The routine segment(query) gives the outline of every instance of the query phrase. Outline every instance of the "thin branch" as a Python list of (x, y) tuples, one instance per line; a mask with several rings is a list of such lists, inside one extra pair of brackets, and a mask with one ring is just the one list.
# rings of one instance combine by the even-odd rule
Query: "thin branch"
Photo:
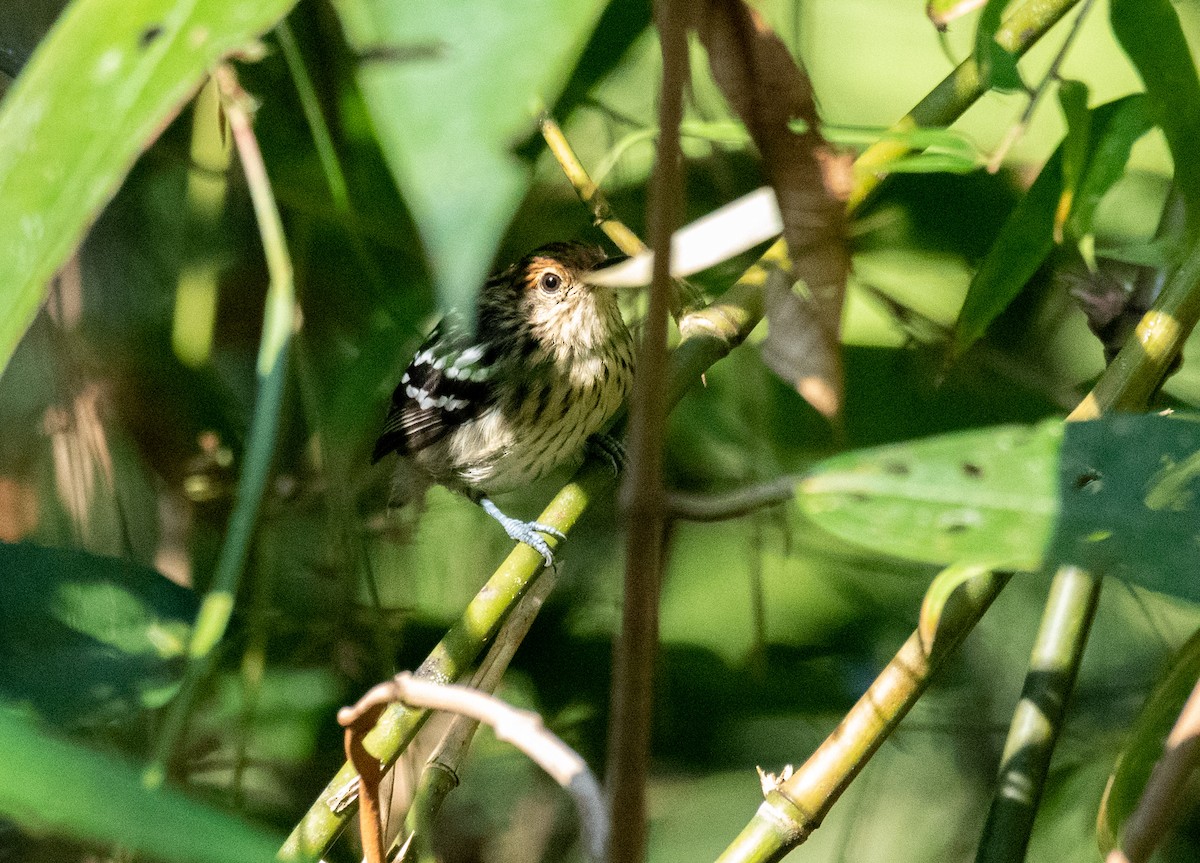
[(989, 573), (965, 583), (946, 605), (934, 640), (930, 642), (915, 631), (836, 728), (801, 767), (769, 789), (754, 818), (722, 854), (717, 863), (766, 863), (779, 860), (815, 830), (847, 787), (928, 686), (933, 676), (982, 616), (1010, 578), (1007, 574)]
[(620, 637), (615, 652), (609, 728), (609, 760), (607, 786), (611, 801), (611, 863), (639, 863), (644, 857), (647, 831), (645, 789), (650, 743), (654, 669), (657, 652), (659, 586), (662, 574), (665, 527), (663, 476), (663, 446), (667, 409), (667, 327), (673, 289), (670, 267), (672, 235), (678, 223), (681, 174), (680, 127), (684, 86), (688, 75), (687, 34), (682, 0), (661, 0), (656, 5), (663, 66), (659, 108), (659, 135), (648, 209), (650, 244), (656, 251), (648, 310), (636, 366), (630, 412), (629, 463), (623, 487), (627, 524), (623, 609)]
[(633, 256), (646, 250), (645, 244), (625, 225), (615, 217), (610, 205), (596, 183), (590, 177), (557, 124), (547, 113), (540, 118), (540, 128), (545, 141), (580, 198), (591, 210), (595, 225), (601, 229), (624, 254)]
[(252, 126), (249, 98), (241, 88), (232, 67), (223, 65), (214, 72), (223, 96), (225, 110), (251, 195), (270, 278), (267, 292), (257, 368), (258, 390), (234, 506), (210, 587), (203, 600), (188, 645), (188, 663), (180, 689), (169, 709), (156, 741), (154, 758), (145, 773), (145, 781), (152, 786), (160, 785), (166, 778), (175, 749), (183, 733), (192, 704), (211, 667), (215, 650), (227, 630), (273, 459), (284, 393), (289, 346), (295, 324), (296, 312), (292, 267), (280, 216)]
[(425, 710), (438, 710), (459, 714), (490, 726), (498, 739), (512, 744), (537, 764), (572, 796), (578, 809), (586, 847), (593, 860), (604, 860), (606, 846), (607, 814), (599, 784), (579, 755), (545, 727), (539, 714), (512, 707), (494, 696), (462, 685), (434, 683), (403, 671), (390, 681), (376, 685), (353, 706), (341, 709), (338, 715), (339, 722), (348, 726), (393, 701), (402, 701)]
[(1034, 645), (1020, 700), (1015, 708), (1002, 757), (998, 780), (976, 857), (977, 863), (1019, 863), (1024, 860), (1052, 754), (1060, 734), (1100, 594), (1101, 576), (1075, 567), (1064, 567), (1054, 577)]
[(1198, 681), (1167, 738), (1163, 754), (1152, 771), (1136, 808), (1126, 820), (1119, 847), (1112, 850), (1106, 858), (1106, 863), (1145, 863), (1159, 843), (1176, 821), (1187, 798), (1186, 789), (1189, 778), (1200, 763), (1200, 681)]
[(1080, 31), (1082, 24), (1094, 0), (1082, 0), (1081, 8), (1049, 68), (1033, 91), (1019, 121), (1010, 128), (987, 164), (988, 173), (996, 173), (1010, 149), (1026, 132), (1032, 120), (1033, 115), (1052, 82), (1058, 81), (1061, 66)]
[(674, 518), (700, 522), (720, 521), (741, 517), (763, 508), (777, 505), (793, 499), (799, 476), (784, 476), (766, 482), (719, 494), (701, 494), (674, 492), (668, 494), (667, 502), (670, 515)]
[[(979, 98), (984, 91), (976, 58), (972, 56), (965, 60), (906, 115), (891, 128), (901, 133), (916, 128), (948, 126)], [(1056, 24), (1079, 0), (1026, 0), (1007, 17), (995, 35), (996, 42), (1009, 52), (1021, 56)], [(859, 156), (854, 165), (855, 184), (847, 205), (850, 211), (858, 209), (886, 176), (888, 164), (915, 151), (901, 136), (894, 138), (885, 138), (870, 147)]]
[[(427, 760), (405, 822), (406, 850), (398, 860), (421, 859), (422, 852), (428, 849), (428, 831), (449, 792), (458, 785), (458, 772), (468, 753), (470, 744), (480, 723), (459, 714), (454, 718), (442, 739)], [(551, 569), (541, 575), (508, 616), (470, 683), (471, 688), (484, 692), (495, 692), (507, 668), (556, 582), (555, 570)]]

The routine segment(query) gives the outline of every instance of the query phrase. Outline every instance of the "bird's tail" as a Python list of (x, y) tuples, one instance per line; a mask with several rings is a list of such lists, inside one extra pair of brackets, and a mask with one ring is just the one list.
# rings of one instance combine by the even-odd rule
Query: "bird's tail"
[(430, 485), (430, 481), (426, 473), (413, 464), (409, 458), (399, 456), (396, 461), (389, 493), (388, 504), (389, 511), (408, 507), (415, 503), (421, 503)]

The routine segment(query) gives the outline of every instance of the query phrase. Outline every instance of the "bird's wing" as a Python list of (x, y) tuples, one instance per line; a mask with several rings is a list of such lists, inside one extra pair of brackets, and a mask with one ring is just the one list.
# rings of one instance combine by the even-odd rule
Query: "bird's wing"
[(373, 463), (394, 451), (402, 455), (410, 455), (435, 443), (461, 424), (473, 418), (490, 403), (490, 367), (486, 364), (487, 352), (482, 346), (474, 344), (453, 321), (444, 320), (431, 333), (408, 366), (393, 394), (386, 421), (373, 453)]

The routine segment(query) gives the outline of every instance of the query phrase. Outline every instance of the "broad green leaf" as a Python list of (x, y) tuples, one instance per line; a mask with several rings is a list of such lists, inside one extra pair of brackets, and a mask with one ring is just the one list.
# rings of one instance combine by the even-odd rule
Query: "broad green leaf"
[(1170, 0), (1111, 0), (1110, 16), (1113, 32), (1138, 71), (1146, 87), (1147, 112), (1152, 122), (1163, 130), (1174, 163), (1176, 184), (1187, 205), (1188, 224), (1195, 228), (1200, 222), (1200, 161), (1195, 158), (1196, 141), (1200, 141), (1200, 80), (1177, 14)]
[(274, 24), (296, 0), (236, 3), (219, 0), (75, 0), (54, 26), (0, 104), (0, 199), (3, 203), (0, 240), (0, 371), (7, 363), (45, 295), (47, 282), (77, 247), (89, 225), (117, 189), (134, 160), (194, 92), (212, 65)]
[(1148, 132), (1152, 125), (1148, 115), (1145, 97), (1139, 93), (1111, 102), (1104, 111), (1092, 111), (1097, 120), (1092, 123), (1090, 149), (1085, 172), (1073, 187), (1074, 197), (1067, 225), (1068, 234), (1078, 240), (1092, 234), (1095, 214), (1101, 200), (1123, 174), (1134, 143)]
[(1097, 840), (1104, 857), (1115, 847), (1127, 820), (1137, 805), (1153, 767), (1162, 754), (1165, 741), (1200, 676), (1200, 631), (1191, 637), (1174, 658), (1170, 667), (1155, 688), (1129, 732), (1128, 739), (1109, 778), (1100, 809), (1097, 825)]
[(144, 708), (159, 706), (175, 689), (195, 605), (193, 594), (148, 568), (123, 560), (76, 551), (21, 544), (0, 543), (0, 691), (7, 700), (29, 703), (48, 719), (61, 724), (86, 720), (94, 723), (118, 720)]
[(348, 41), (361, 58), (358, 79), (385, 156), (422, 237), (443, 306), (467, 309), (487, 274), (499, 242), (529, 185), (531, 171), (512, 152), (534, 132), (537, 105), (553, 103), (569, 76), (605, 3), (600, 1), (523, 0), (502, 4), (454, 0), (419, 0), (397, 3), (386, 0), (333, 0)]
[(149, 790), (142, 785), (139, 773), (132, 765), (47, 735), (10, 708), (0, 708), (0, 761), (4, 766), (4, 781), (0, 783), (0, 815), (29, 830), (77, 840), (159, 860), (186, 863), (271, 862), (280, 843), (274, 836), (172, 790)]
[(1040, 174), (1008, 218), (969, 286), (955, 329), (952, 350), (955, 355), (960, 355), (981, 337), (993, 320), (1008, 306), (1038, 269), (1053, 247), (1053, 223), (1063, 185), (1062, 151), (1061, 146), (1045, 165)]
[(996, 40), (995, 36), (1000, 27), (1003, 13), (1010, 0), (988, 0), (977, 22), (975, 56), (979, 68), (980, 80), (987, 83), (990, 87), (1002, 90), (1022, 90), (1024, 86), (1017, 68), (1017, 55), (1002, 47)]
[(850, 542), (903, 558), (941, 565), (974, 564), (995, 568), (1038, 569), (1056, 511), (1055, 470), (1063, 424), (1050, 422), (1034, 427), (1007, 426), (963, 432), (840, 455), (823, 462), (799, 483), (796, 494), (803, 510), (818, 525)]
[(1061, 514), (1049, 552), (1049, 565), (1075, 564), (1098, 573), (1115, 576), (1153, 590), (1200, 602), (1200, 416), (1179, 414), (1168, 416), (1150, 415), (1118, 415), (1096, 422), (1067, 424), (1060, 466)]
[(797, 485), (797, 497), (804, 510), (816, 524), (851, 542), (897, 557), (945, 566), (1033, 570), (1070, 564), (1194, 602), (1200, 602), (1200, 415), (1116, 415), (1084, 423), (1047, 422), (1033, 427), (1006, 426), (957, 433), (840, 455), (821, 463)]

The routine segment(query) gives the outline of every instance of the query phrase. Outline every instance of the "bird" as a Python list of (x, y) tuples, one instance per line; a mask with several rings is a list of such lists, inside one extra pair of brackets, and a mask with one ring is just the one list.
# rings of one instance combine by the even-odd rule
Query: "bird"
[(626, 399), (633, 381), (634, 344), (612, 289), (588, 284), (586, 274), (624, 258), (608, 257), (601, 247), (581, 242), (555, 242), (541, 247), (487, 280), (479, 293), (473, 329), (453, 311), (440, 321), (414, 355), (396, 387), (371, 459), (375, 464), (393, 452), (397, 454), (388, 506), (402, 507), (436, 483), (475, 501), (502, 526), (509, 537), (535, 549), (549, 568), (554, 565), (554, 554), (543, 535), (565, 538), (554, 526), (507, 516), (490, 497), (531, 484), (565, 463), (579, 462), (589, 439), (601, 432)]

